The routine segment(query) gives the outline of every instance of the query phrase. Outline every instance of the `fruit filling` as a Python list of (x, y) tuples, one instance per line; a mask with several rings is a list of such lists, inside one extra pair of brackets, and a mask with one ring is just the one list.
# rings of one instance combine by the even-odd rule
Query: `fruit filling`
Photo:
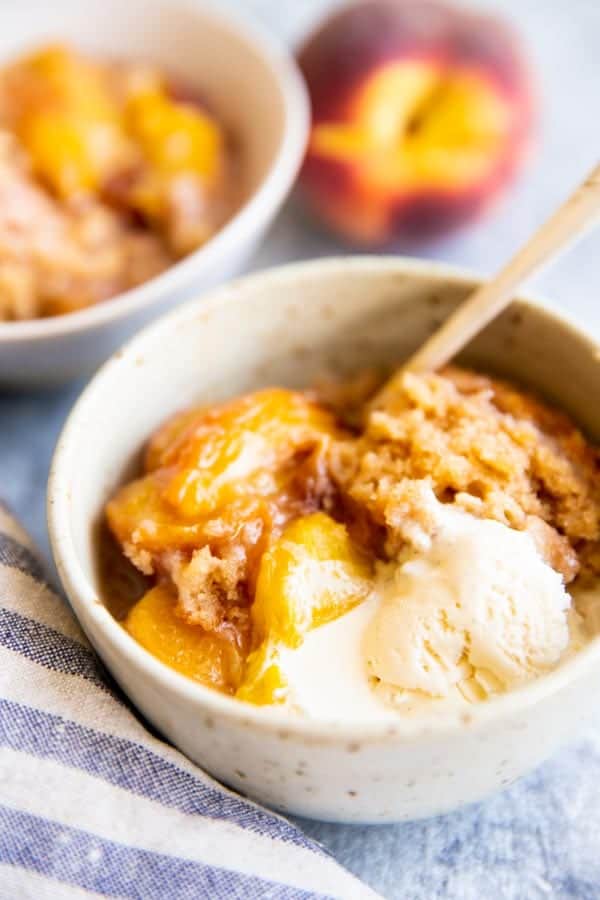
[[(375, 393), (379, 380), (370, 376), (310, 393), (271, 387), (218, 405), (182, 411), (164, 424), (148, 441), (139, 477), (121, 487), (107, 505), (106, 520), (121, 553), (104, 566), (104, 597), (132, 636), (160, 660), (188, 677), (247, 702), (334, 717), (345, 707), (365, 716), (417, 711), (440, 702), (474, 703), (524, 683), (554, 667), (586, 639), (586, 610), (573, 600), (600, 575), (600, 517), (599, 454), (566, 415), (510, 384), (466, 370), (450, 368), (439, 374), (396, 376)], [(125, 577), (124, 567), (136, 567), (139, 579)]]
[(231, 186), (231, 153), (222, 125), (193, 91), (171, 81), (162, 70), (149, 65), (98, 61), (61, 46), (46, 46), (0, 69), (0, 321), (55, 315), (80, 309), (141, 284), (205, 243), (230, 213), (234, 196)]

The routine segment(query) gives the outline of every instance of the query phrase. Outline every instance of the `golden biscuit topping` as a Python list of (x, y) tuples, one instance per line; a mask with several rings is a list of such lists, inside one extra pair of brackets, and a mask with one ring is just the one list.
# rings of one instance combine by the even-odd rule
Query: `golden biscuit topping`
[(423, 513), (410, 498), (410, 485), (426, 480), (440, 501), (457, 504), (475, 516), (494, 519), (519, 530), (530, 529), (545, 549), (544, 555), (570, 580), (576, 572), (575, 550), (600, 538), (600, 494), (598, 486), (598, 455), (565, 415), (501, 381), (451, 367), (441, 374), (404, 374), (394, 395), (386, 395), (385, 406), (368, 411), (362, 434), (356, 439), (339, 442), (332, 448), (331, 471), (341, 493), (385, 530), (387, 554), (394, 555), (405, 540), (406, 521), (416, 521)]

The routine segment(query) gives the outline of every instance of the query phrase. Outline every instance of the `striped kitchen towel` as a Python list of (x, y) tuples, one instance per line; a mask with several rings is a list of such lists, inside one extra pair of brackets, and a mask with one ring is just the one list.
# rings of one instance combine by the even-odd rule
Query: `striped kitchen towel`
[(215, 898), (367, 898), (376, 896), (291, 823), (222, 787), (170, 746), (151, 735), (118, 696), (65, 603), (51, 589), (29, 539), (4, 508), (0, 509), (0, 897), (8, 900), (87, 897), (152, 898)]

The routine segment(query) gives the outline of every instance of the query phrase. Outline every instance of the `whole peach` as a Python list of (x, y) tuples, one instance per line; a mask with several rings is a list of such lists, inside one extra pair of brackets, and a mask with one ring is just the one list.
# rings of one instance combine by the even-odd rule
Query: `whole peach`
[(433, 0), (365, 0), (343, 8), (316, 30), (298, 53), (311, 98), (313, 119), (311, 135), (300, 182), (309, 205), (333, 230), (356, 244), (375, 246), (398, 242), (412, 242), (448, 231), (477, 216), (512, 178), (522, 160), (531, 129), (532, 105), (531, 79), (513, 32), (497, 20)]

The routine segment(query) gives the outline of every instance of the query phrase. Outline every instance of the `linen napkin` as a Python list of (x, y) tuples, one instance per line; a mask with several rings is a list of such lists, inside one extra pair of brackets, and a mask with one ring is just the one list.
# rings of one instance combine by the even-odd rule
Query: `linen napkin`
[(0, 898), (70, 899), (102, 896), (168, 900), (239, 898), (365, 898), (377, 896), (291, 823), (221, 786), (170, 746), (150, 734), (119, 695), (64, 602), (52, 589), (30, 539), (0, 504)]

